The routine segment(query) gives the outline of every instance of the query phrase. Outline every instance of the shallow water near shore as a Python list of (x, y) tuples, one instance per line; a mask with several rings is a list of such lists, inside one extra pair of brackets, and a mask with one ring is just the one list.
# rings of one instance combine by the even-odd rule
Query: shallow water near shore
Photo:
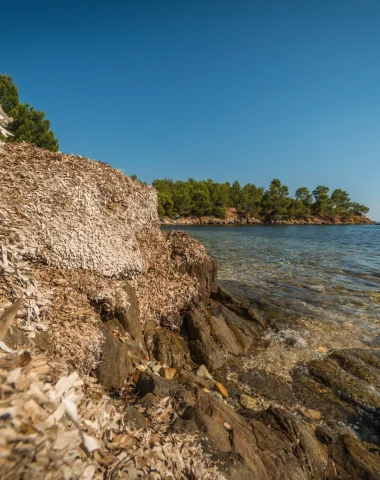
[(380, 226), (270, 226), (260, 225), (258, 226), (200, 226), (164, 227), (164, 230), (180, 229), (185, 231), (202, 242), (217, 261), (219, 280), (261, 304), (281, 317), (297, 317), (335, 325), (350, 324), (366, 333), (365, 342), (375, 344), (380, 337)]

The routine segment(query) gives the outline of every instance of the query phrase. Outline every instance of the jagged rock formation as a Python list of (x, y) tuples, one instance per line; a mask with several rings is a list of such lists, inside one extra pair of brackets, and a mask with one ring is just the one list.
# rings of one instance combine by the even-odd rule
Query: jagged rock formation
[[(4, 340), (0, 357), (0, 469), (9, 471), (8, 478), (119, 478), (269, 479), (380, 479), (380, 459), (376, 432), (379, 407), (380, 354), (375, 349), (331, 352), (305, 365), (297, 365), (289, 380), (263, 369), (242, 370), (242, 364), (266, 348), (265, 332), (271, 320), (262, 308), (216, 285), (216, 266), (202, 245), (181, 232), (162, 233), (159, 228), (154, 191), (104, 164), (79, 157), (47, 152), (26, 144), (6, 144), (0, 154), (0, 170), (3, 180), (0, 186), (0, 306), (4, 309), (23, 294), (24, 303)], [(350, 426), (354, 423), (360, 428), (356, 434)]]

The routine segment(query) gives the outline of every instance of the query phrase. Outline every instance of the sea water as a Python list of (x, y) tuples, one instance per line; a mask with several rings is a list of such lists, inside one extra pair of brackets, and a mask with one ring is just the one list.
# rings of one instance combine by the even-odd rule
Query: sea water
[(184, 230), (202, 242), (218, 263), (218, 276), (219, 280), (272, 310), (280, 312), (284, 315), (301, 315), (305, 318), (310, 317), (322, 321), (345, 322), (349, 321), (376, 337), (380, 334), (380, 226), (367, 225), (363, 226), (284, 225), (278, 226), (256, 225), (258, 226), (180, 226), (164, 227), (165, 232), (174, 228)]

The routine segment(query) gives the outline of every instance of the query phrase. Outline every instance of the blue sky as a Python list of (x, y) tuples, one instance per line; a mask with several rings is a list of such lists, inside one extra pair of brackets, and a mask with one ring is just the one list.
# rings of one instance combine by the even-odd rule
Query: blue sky
[(149, 0), (95, 2), (21, 1), (2, 5), (0, 71), (12, 75), (19, 88), (21, 99), (45, 111), (60, 142), (61, 150), (105, 161), (148, 182), (155, 178), (234, 180), (265, 186), (276, 176), (294, 192), (297, 187), (322, 185), (348, 190), (353, 200), (369, 205), (372, 218), (380, 220), (380, 3), (376, 0), (311, 0), (247, 1)]

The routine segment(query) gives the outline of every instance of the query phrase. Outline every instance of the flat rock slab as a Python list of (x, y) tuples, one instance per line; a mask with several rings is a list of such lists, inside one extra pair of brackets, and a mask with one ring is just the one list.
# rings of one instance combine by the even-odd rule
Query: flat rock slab
[(173, 380), (167, 380), (162, 377), (158, 375), (151, 374), (146, 372), (142, 372), (138, 380), (137, 385), (137, 389), (141, 395), (145, 395), (151, 393), (158, 397), (162, 397), (173, 396), (181, 387), (179, 383)]

